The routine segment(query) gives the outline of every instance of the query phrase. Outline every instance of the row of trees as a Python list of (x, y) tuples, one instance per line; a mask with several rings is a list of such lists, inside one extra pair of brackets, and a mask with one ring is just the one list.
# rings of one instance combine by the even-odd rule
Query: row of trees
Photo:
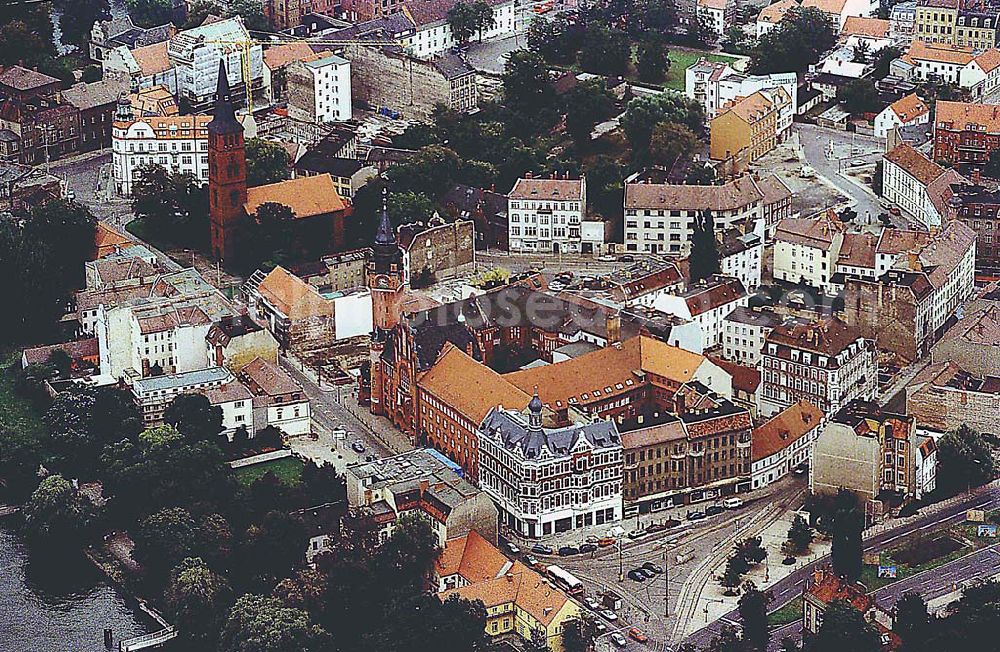
[(484, 32), (492, 28), (495, 24), (494, 8), (484, 0), (472, 0), (471, 2), (459, 1), (448, 10), (446, 19), (455, 41), (461, 44), (467, 43), (472, 36), (478, 34), (480, 41)]

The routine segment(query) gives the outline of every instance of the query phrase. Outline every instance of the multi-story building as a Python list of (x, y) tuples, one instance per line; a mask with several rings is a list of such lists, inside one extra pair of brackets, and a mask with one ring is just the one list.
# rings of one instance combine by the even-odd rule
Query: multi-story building
[(907, 215), (925, 226), (940, 226), (940, 216), (932, 202), (927, 188), (946, 172), (943, 168), (907, 143), (902, 143), (883, 155), (883, 171), (882, 194), (885, 200), (895, 205)]
[(509, 243), (511, 252), (533, 252), (580, 253), (582, 249), (582, 224), (585, 218), (586, 206), (586, 179), (536, 178), (530, 177), (518, 179), (508, 196), (509, 216)]
[(883, 410), (876, 404), (868, 401), (856, 400), (848, 403), (830, 417), (826, 426), (815, 442), (810, 477), (810, 490), (818, 494), (836, 494), (842, 487), (851, 490), (864, 502), (882, 502), (884, 507), (876, 513), (893, 504), (921, 499), (923, 487), (917, 485), (918, 455), (923, 439), (918, 433), (915, 418)]
[(977, 50), (984, 50), (995, 47), (997, 40), (997, 24), (1000, 17), (997, 10), (984, 7), (976, 7), (973, 2), (960, 8), (956, 22), (954, 43), (959, 46), (971, 47)]
[(622, 423), (622, 440), (624, 459), (624, 498), (626, 511), (630, 513), (655, 511), (672, 506), (692, 503), (750, 490), (751, 416), (746, 409), (726, 400), (709, 400), (707, 406), (689, 410), (679, 416), (667, 413), (640, 416)]
[(763, 240), (762, 235), (756, 232), (742, 233), (737, 229), (730, 229), (717, 234), (717, 248), (719, 252), (721, 275), (737, 278), (749, 292), (755, 290), (761, 283), (761, 270), (763, 254)]
[(139, 91), (162, 86), (176, 99), (178, 91), (178, 70), (172, 63), (168, 54), (168, 42), (164, 41), (131, 50), (126, 46), (117, 47), (106, 54), (101, 64), (104, 78), (117, 78), (126, 80), (131, 88)]
[(724, 106), (719, 114), (710, 121), (710, 155), (713, 160), (724, 161), (733, 174), (744, 171), (753, 162), (773, 150), (777, 142), (777, 107), (764, 92), (758, 91), (748, 97), (737, 99), (730, 105)]
[(385, 541), (392, 533), (399, 519), (405, 515), (414, 514), (428, 520), (437, 538), (438, 545), (443, 547), (447, 541), (476, 532), (488, 541), (497, 541), (497, 509), (487, 494), (478, 489), (463, 477), (461, 468), (451, 460), (432, 449), (419, 448), (393, 456), (349, 465), (345, 472), (348, 507), (356, 516), (372, 520), (377, 528), (380, 541)]
[(976, 235), (976, 247), (975, 262), (977, 270), (995, 274), (1000, 270), (1000, 205), (1000, 191), (990, 189), (980, 184), (964, 183), (953, 183), (950, 187), (950, 207), (955, 210), (955, 216), (973, 230)]
[[(415, 56), (426, 59), (445, 52), (462, 44), (456, 41), (447, 19), (448, 12), (455, 3), (450, 1), (440, 2), (433, 0), (403, 0), (406, 15), (412, 19), (416, 32), (404, 42), (404, 47)], [(492, 40), (513, 35), (526, 27), (526, 22), (532, 13), (523, 9), (515, 0), (488, 0), (493, 12), (493, 22), (490, 27), (475, 35), (478, 40)]]
[(791, 322), (776, 326), (767, 337), (762, 352), (762, 372), (761, 415), (770, 416), (803, 399), (829, 414), (854, 399), (873, 400), (877, 390), (877, 353), (872, 342), (861, 337), (859, 331), (835, 317), (827, 317), (808, 322)]
[(177, 29), (170, 21), (160, 26), (148, 28), (142, 28), (135, 25), (127, 12), (123, 12), (109, 20), (101, 20), (94, 23), (91, 29), (89, 43), (89, 56), (92, 61), (100, 63), (107, 57), (109, 52), (117, 48), (136, 49), (166, 41), (176, 33)]
[(844, 319), (864, 337), (873, 341), (880, 350), (891, 351), (907, 361), (913, 361), (927, 354), (946, 329), (947, 323), (975, 291), (975, 232), (958, 219), (946, 224), (943, 230), (924, 239), (921, 234), (913, 238), (925, 241), (913, 246), (884, 274), (875, 279), (853, 278), (845, 280), (844, 299)]
[(889, 29), (889, 38), (897, 42), (907, 42), (911, 41), (915, 32), (917, 7), (917, 0), (910, 0), (895, 4), (890, 8)]
[(752, 467), (752, 488), (756, 490), (779, 480), (793, 470), (810, 461), (812, 446), (819, 434), (825, 417), (822, 411), (803, 399), (780, 412), (764, 423), (753, 429), (751, 449)]
[(871, 14), (878, 6), (868, 0), (801, 0), (801, 8), (813, 8), (825, 14), (831, 22), (836, 33), (840, 32), (849, 17), (854, 16), (866, 16)]
[(177, 396), (187, 393), (202, 393), (236, 382), (230, 370), (220, 367), (209, 367), (177, 374), (137, 378), (129, 384), (135, 404), (142, 415), (144, 424), (148, 426), (162, 423), (165, 410)]
[(916, 79), (923, 81), (936, 80), (957, 85), (960, 84), (962, 70), (975, 59), (975, 53), (972, 48), (955, 45), (948, 43), (921, 40), (917, 38), (911, 44), (903, 60), (913, 65), (913, 73)]
[(835, 289), (832, 281), (846, 229), (845, 225), (832, 210), (828, 210), (816, 219), (794, 218), (781, 220), (775, 227), (772, 278), (794, 284), (803, 283), (832, 295)]
[(110, 147), (112, 142), (112, 128), (121, 95), (127, 90), (126, 84), (116, 79), (108, 79), (87, 84), (79, 83), (62, 92), (64, 102), (80, 110), (80, 137), (79, 148), (82, 152)]
[(758, 38), (768, 33), (778, 27), (790, 10), (799, 6), (798, 0), (780, 0), (764, 7), (758, 14), (755, 25), (755, 31), (754, 35)]
[(720, 186), (705, 186), (662, 184), (637, 181), (635, 177), (626, 180), (624, 202), (625, 225), (624, 234), (626, 252), (685, 254), (689, 253), (695, 218), (707, 211), (711, 211), (716, 231), (738, 228), (743, 234), (755, 231), (759, 222), (776, 221), (790, 213), (790, 194), (781, 182), (774, 183), (771, 176), (758, 179), (752, 176), (741, 176)]
[(311, 411), (309, 398), (298, 383), (276, 363), (258, 357), (242, 368), (237, 375), (253, 396), (254, 414), (254, 430), (257, 431), (268, 426), (276, 427), (289, 436), (303, 435), (311, 433)]
[(878, 632), (880, 641), (885, 641), (884, 649), (894, 649), (899, 639), (892, 634), (893, 615), (878, 605), (874, 598), (869, 595), (865, 586), (857, 582), (851, 583), (827, 567), (814, 569), (811, 579), (807, 579), (802, 592), (803, 613), (802, 628), (805, 635), (814, 636), (819, 633), (827, 608), (835, 601), (845, 603), (861, 614), (866, 622), (871, 624)]
[(221, 434), (231, 441), (238, 430), (244, 429), (249, 437), (255, 437), (253, 396), (247, 388), (238, 381), (234, 380), (229, 383), (202, 391), (211, 405), (221, 408), (223, 430)]
[(327, 56), (308, 61), (293, 61), (287, 66), (286, 77), (288, 100), (288, 114), (290, 118), (310, 123), (321, 123), (350, 120), (352, 116), (351, 73), (351, 65), (349, 61), (333, 53)]
[[(193, 112), (204, 112), (213, 106), (220, 70), (220, 59), (224, 62), (228, 77), (231, 99), (237, 106), (245, 105), (248, 92), (263, 94), (263, 49), (259, 42), (251, 37), (239, 15), (233, 17), (208, 23), (180, 32), (170, 39), (167, 46), (167, 54), (171, 65), (176, 71), (177, 93), (179, 98), (187, 102)], [(244, 70), (249, 70), (249, 79), (244, 79)]]
[(771, 330), (783, 322), (784, 318), (771, 310), (763, 309), (752, 309), (741, 305), (725, 316), (723, 328), (723, 358), (729, 361), (755, 368), (759, 366), (762, 356), (761, 352), (765, 341)]
[(1000, 407), (1000, 377), (989, 375), (976, 375), (966, 372), (960, 365), (950, 360), (931, 364), (920, 371), (906, 387), (906, 413), (916, 419), (918, 426), (941, 432), (951, 431), (966, 425), (980, 432), (995, 432), (997, 412)]
[(930, 43), (954, 43), (956, 33), (955, 29), (959, 15), (960, 0), (918, 0), (916, 8), (914, 23), (914, 33), (916, 38)]
[(622, 443), (614, 421), (598, 421), (564, 427), (546, 428), (542, 422), (543, 406), (537, 392), (528, 403), (526, 412), (498, 407), (491, 409), (479, 428), (479, 483), (498, 506), (501, 524), (522, 536), (536, 538), (589, 526), (616, 522), (622, 519)]
[(941, 100), (935, 103), (934, 141), (933, 156), (934, 160), (947, 162), (955, 166), (965, 165), (975, 167), (981, 167), (989, 161), (990, 154), (1000, 146), (1000, 105), (954, 102)]
[[(777, 112), (776, 136), (779, 142), (784, 141), (790, 133), (791, 123), (797, 109), (797, 79), (795, 73), (773, 73), (765, 75), (750, 75), (738, 72), (728, 64), (701, 59), (685, 70), (685, 95), (699, 102), (705, 110), (706, 119), (710, 120), (720, 113), (728, 104), (762, 91), (775, 103)], [(774, 96), (778, 89), (783, 89), (784, 95)]]
[(911, 125), (928, 124), (930, 117), (930, 112), (927, 104), (914, 93), (903, 97), (889, 105), (876, 116), (874, 123), (874, 136), (884, 139), (893, 129)]
[(746, 306), (749, 298), (745, 288), (738, 278), (716, 275), (712, 276), (689, 286), (686, 291), (676, 295), (665, 295), (657, 298), (653, 305), (657, 309), (685, 320), (697, 323), (702, 333), (701, 351), (722, 345), (725, 319), (735, 309)]
[(733, 24), (736, 3), (728, 0), (696, 0), (696, 15), (699, 20), (710, 26), (717, 38), (721, 39), (725, 32), (728, 26)]
[(212, 120), (212, 116), (171, 116), (121, 120), (115, 120), (112, 132), (112, 167), (115, 190), (120, 196), (129, 196), (142, 168), (154, 165), (162, 167), (174, 173), (187, 173), (204, 182), (208, 180), (208, 123)]

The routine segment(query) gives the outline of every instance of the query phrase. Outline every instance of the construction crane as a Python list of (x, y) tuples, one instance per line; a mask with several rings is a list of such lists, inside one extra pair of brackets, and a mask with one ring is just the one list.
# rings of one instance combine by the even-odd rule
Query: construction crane
[(321, 44), (326, 46), (341, 47), (352, 45), (367, 47), (379, 47), (390, 46), (405, 47), (404, 42), (397, 40), (353, 39), (327, 39), (320, 37), (296, 37), (284, 34), (265, 32), (258, 32), (266, 37), (265, 39), (257, 38), (251, 38), (243, 40), (211, 39), (205, 39), (203, 43), (210, 43), (235, 46), (240, 49), (241, 63), (241, 74), (247, 97), (247, 104), (248, 112), (252, 114), (253, 110), (253, 95), (251, 91), (252, 74), (251, 67), (251, 49), (256, 45), (282, 45), (294, 43), (315, 44)]

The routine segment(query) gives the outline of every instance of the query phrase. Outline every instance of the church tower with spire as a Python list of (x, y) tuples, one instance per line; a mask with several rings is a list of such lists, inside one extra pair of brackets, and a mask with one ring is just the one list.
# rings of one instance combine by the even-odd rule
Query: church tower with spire
[(236, 117), (225, 62), (220, 58), (216, 97), (212, 121), (207, 125), (208, 137), (210, 236), (212, 254), (218, 261), (231, 261), (236, 254), (236, 245), (247, 199), (246, 159), (243, 127)]
[(371, 293), (373, 318), (373, 328), (370, 345), (371, 379), (371, 411), (376, 414), (387, 414), (385, 404), (385, 380), (381, 365), (383, 352), (390, 335), (400, 322), (405, 278), (402, 252), (387, 213), (386, 194), (384, 190), (381, 215), (367, 270), (367, 283)]

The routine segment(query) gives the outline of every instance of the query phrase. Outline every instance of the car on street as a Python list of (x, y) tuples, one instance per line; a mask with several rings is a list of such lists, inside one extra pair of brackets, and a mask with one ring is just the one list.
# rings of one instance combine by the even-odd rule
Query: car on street
[(743, 500), (739, 498), (732, 497), (726, 498), (723, 502), (723, 507), (727, 509), (737, 509), (743, 506), (744, 504)]
[(558, 552), (559, 556), (568, 556), (580, 554), (580, 550), (577, 546), (571, 545), (566, 545), (559, 548)]
[(648, 579), (652, 579), (656, 577), (656, 573), (644, 567), (641, 567), (636, 570), (644, 575)]
[(625, 637), (621, 633), (617, 632), (612, 632), (610, 636), (613, 643), (618, 647), (624, 647), (627, 645), (627, 641)]
[(618, 619), (618, 615), (613, 611), (609, 609), (603, 609), (598, 612), (601, 616), (610, 622), (616, 622)]
[(589, 596), (584, 599), (584, 604), (590, 609), (594, 611), (599, 611), (602, 607), (601, 603), (592, 597)]
[(631, 263), (635, 261), (635, 257), (631, 255), (625, 254), (627, 255), (622, 255), (618, 257), (618, 261), (621, 262)]
[(706, 518), (706, 513), (699, 511), (689, 511), (686, 515), (687, 520), (692, 521), (702, 520)]
[(719, 505), (712, 505), (707, 507), (704, 511), (706, 516), (712, 516), (723, 513), (725, 510), (723, 506)]
[(627, 576), (634, 581), (639, 582), (644, 582), (646, 578), (646, 575), (638, 569), (633, 569), (628, 572)]
[(508, 543), (507, 546), (512, 555), (517, 555), (521, 553), (521, 551), (519, 547), (512, 543)]
[(598, 546), (594, 543), (589, 543), (580, 544), (579, 548), (580, 552), (585, 554), (593, 552), (597, 550)]
[(604, 547), (611, 546), (615, 544), (617, 540), (613, 537), (604, 537), (599, 539), (597, 543), (599, 547)]
[(647, 532), (651, 533), (655, 533), (663, 531), (667, 529), (667, 525), (660, 523), (654, 523), (647, 526)]
[(604, 623), (600, 621), (596, 621), (594, 625), (595, 630), (598, 635), (605, 633), (607, 631), (607, 627)]
[(524, 562), (529, 566), (534, 568), (534, 567), (538, 566), (540, 562), (534, 556), (530, 555), (526, 555), (524, 558)]
[(642, 566), (644, 569), (658, 575), (663, 573), (663, 569), (659, 566), (652, 562), (645, 562)]
[(354, 441), (356, 442), (352, 442), (351, 447), (355, 452), (360, 453), (364, 453), (366, 449), (363, 444), (359, 441)]
[(539, 543), (535, 543), (531, 548), (531, 552), (537, 554), (549, 555), (553, 554), (553, 548), (547, 545)]
[(586, 537), (585, 542), (588, 543), (597, 544), (600, 538), (595, 535), (591, 535)]
[(628, 538), (633, 539), (638, 539), (647, 534), (646, 530), (640, 528), (631, 531), (627, 533)]
[(648, 641), (648, 639), (637, 627), (633, 627), (628, 630), (628, 636), (637, 642), (644, 643)]

